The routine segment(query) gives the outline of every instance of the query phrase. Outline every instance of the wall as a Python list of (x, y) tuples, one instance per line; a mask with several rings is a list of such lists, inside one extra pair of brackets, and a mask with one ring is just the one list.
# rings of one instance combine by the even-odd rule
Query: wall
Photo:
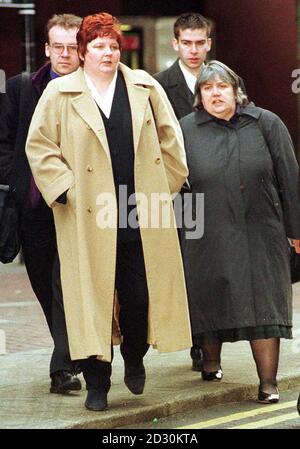
[[(133, 21), (137, 14), (152, 14), (152, 20), (160, 15), (175, 15), (188, 10), (198, 11), (212, 19), (216, 23), (214, 48), (216, 52), (216, 57), (229, 65), (241, 75), (245, 82), (249, 97), (258, 105), (276, 112), (286, 123), (292, 135), (294, 143), (300, 146), (297, 103), (297, 96), (291, 92), (291, 72), (298, 67), (297, 52), (296, 0), (219, 0), (193, 0), (184, 2), (167, 0), (162, 1), (130, 0), (84, 0), (54, 0), (48, 1), (36, 0), (35, 35), (37, 62), (38, 67), (44, 62), (44, 36), (43, 31), (45, 22), (55, 12), (70, 12), (80, 15), (86, 15), (101, 10), (108, 11), (118, 16), (132, 15)], [(17, 10), (0, 9), (0, 68), (4, 69), (9, 77), (22, 71), (22, 48), (20, 44), (23, 32), (22, 21)], [(146, 64), (149, 71), (156, 71), (150, 64)], [(145, 48), (149, 42), (148, 37), (145, 41)]]
[(4, 70), (8, 78), (20, 72), (22, 65), (22, 49), (21, 42), (23, 33), (23, 29), (22, 25), (23, 21), (22, 17), (18, 14), (18, 10), (14, 9), (10, 9), (0, 8), (0, 69)]
[(195, 11), (201, 13), (203, 3), (205, 3), (205, 0), (122, 0), (122, 15), (147, 15), (160, 16), (164, 15), (169, 16), (175, 16), (179, 15), (184, 12), (188, 12)]
[(279, 115), (287, 125), (296, 147), (299, 147), (299, 130), (297, 106), (297, 96), (292, 92), (291, 87), (292, 80), (291, 75), (293, 70), (297, 68), (297, 37), (296, 14), (296, 0), (226, 0), (226, 7), (220, 8), (220, 0), (210, 0), (205, 3), (203, 14), (213, 19), (216, 23), (216, 57), (230, 66), (244, 79), (248, 95), (257, 105), (271, 110)]
[[(131, 18), (127, 21), (134, 24), (136, 18), (140, 25), (141, 17), (136, 16), (148, 16), (145, 26), (145, 35), (147, 39), (145, 42), (145, 56), (146, 64), (151, 72), (156, 71), (155, 60), (155, 48), (147, 49), (147, 42), (152, 42), (155, 34), (155, 19), (165, 15), (171, 15), (176, 16), (183, 12), (192, 11), (196, 11), (201, 12), (204, 1), (194, 0), (155, 0), (151, 1), (147, 0), (55, 0), (48, 1), (42, 0), (31, 0), (36, 6), (36, 16), (34, 17), (35, 37), (35, 46), (36, 66), (38, 67), (43, 64), (45, 60), (44, 53), (44, 27), (45, 23), (52, 14), (57, 13), (69, 12), (82, 16), (94, 13), (98, 11), (107, 11), (117, 16), (128, 16)], [(4, 9), (0, 8), (0, 49), (1, 63), (0, 67), (6, 71), (8, 76), (12, 76), (26, 69), (22, 60), (22, 47), (19, 45), (23, 35), (23, 23), (18, 14), (18, 10)], [(8, 37), (9, 35), (9, 45), (7, 45)], [(150, 33), (152, 38), (147, 38)]]

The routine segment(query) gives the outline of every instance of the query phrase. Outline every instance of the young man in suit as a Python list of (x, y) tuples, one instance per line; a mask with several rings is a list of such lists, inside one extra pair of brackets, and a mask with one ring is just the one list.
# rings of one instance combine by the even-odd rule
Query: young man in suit
[(57, 253), (56, 236), (52, 210), (47, 206), (34, 182), (25, 152), (25, 144), (31, 119), (38, 101), (47, 85), (52, 79), (69, 74), (79, 68), (76, 35), (82, 19), (72, 14), (59, 14), (50, 18), (46, 25), (46, 33), (45, 54), (49, 61), (36, 72), (29, 75), (21, 74), (7, 80), (4, 97), (5, 105), (0, 116), (0, 184), (8, 184), (13, 192), (20, 218), (20, 236), (25, 266), (34, 292), (42, 308), (51, 334), (54, 342), (54, 348), (50, 364), (50, 375), (51, 379), (50, 392), (62, 394), (72, 390), (80, 390), (81, 386), (80, 380), (76, 376), (76, 368), (70, 358), (62, 298), (59, 261)]
[(197, 13), (185, 13), (180, 15), (174, 24), (174, 37), (172, 42), (174, 50), (178, 53), (178, 58), (171, 67), (154, 75), (154, 77), (164, 88), (172, 105), (178, 120), (193, 111), (194, 89), (196, 80), (204, 63), (207, 54), (211, 48), (211, 40), (210, 36), (211, 30), (211, 24), (206, 18)]
[[(194, 95), (194, 89), (197, 78), (205, 61), (207, 54), (211, 48), (211, 40), (210, 36), (211, 30), (211, 23), (204, 17), (198, 13), (184, 13), (178, 17), (174, 24), (174, 37), (172, 43), (174, 50), (178, 53), (178, 57), (171, 67), (154, 75), (154, 78), (162, 85), (165, 90), (174, 110), (178, 120), (187, 115), (193, 111)], [(191, 350), (192, 366), (193, 371), (202, 371), (202, 352), (200, 347), (193, 345)]]

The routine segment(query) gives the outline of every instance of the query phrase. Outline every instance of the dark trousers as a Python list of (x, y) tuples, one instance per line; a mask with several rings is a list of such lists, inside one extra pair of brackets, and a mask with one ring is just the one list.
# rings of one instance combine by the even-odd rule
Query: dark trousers
[[(123, 339), (120, 349), (124, 362), (133, 365), (137, 365), (142, 362), (143, 358), (149, 347), (147, 343), (148, 323), (148, 292), (144, 261), (143, 251), (141, 241), (137, 240), (132, 242), (118, 243), (117, 248), (116, 271), (115, 286), (117, 290), (120, 307), (119, 323)], [(110, 387), (111, 363), (98, 361), (95, 357), (91, 357), (81, 362), (84, 377), (86, 381), (87, 389), (96, 389), (107, 392)]]
[(21, 235), (22, 249), (25, 265), (32, 288), (42, 308), (51, 334), (54, 342), (54, 349), (50, 364), (50, 374), (60, 370), (74, 371), (73, 366), (74, 365), (70, 358), (63, 305), (62, 293), (60, 277), (60, 269), (57, 249), (55, 229), (52, 211), (44, 202), (42, 202), (36, 209), (24, 208), (21, 212)]

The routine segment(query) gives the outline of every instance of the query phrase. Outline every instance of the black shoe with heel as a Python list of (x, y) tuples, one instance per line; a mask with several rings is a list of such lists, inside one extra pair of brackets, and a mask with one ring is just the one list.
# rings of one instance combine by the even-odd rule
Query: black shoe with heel
[(223, 377), (223, 372), (221, 368), (216, 371), (210, 372), (203, 371), (202, 369), (201, 375), (203, 380), (206, 381), (221, 381)]
[(277, 392), (275, 393), (267, 393), (261, 390), (261, 388), (259, 388), (258, 396), (257, 401), (258, 402), (262, 404), (271, 404), (278, 403), (279, 401), (279, 393), (276, 387)]

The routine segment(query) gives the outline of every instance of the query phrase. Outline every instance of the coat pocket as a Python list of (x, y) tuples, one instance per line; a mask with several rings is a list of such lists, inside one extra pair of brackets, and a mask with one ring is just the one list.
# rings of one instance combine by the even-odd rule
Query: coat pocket
[(76, 210), (76, 195), (75, 184), (74, 184), (68, 189), (67, 194), (67, 204), (66, 204), (69, 208), (75, 212)]
[(281, 222), (283, 219), (283, 215), (281, 202), (278, 194), (274, 186), (268, 185), (263, 179), (262, 181), (262, 187), (266, 198), (276, 215), (279, 219)]

